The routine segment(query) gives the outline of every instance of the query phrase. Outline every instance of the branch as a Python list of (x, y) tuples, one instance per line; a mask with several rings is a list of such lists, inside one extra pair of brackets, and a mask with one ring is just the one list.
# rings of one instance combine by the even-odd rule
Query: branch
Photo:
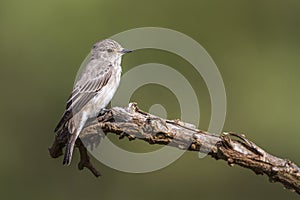
[[(163, 119), (140, 110), (135, 103), (130, 103), (127, 107), (123, 108), (119, 107), (115, 107), (108, 110), (102, 115), (98, 117), (98, 122), (89, 122), (81, 134), (81, 138), (76, 141), (76, 146), (80, 151), (80, 162), (77, 167), (81, 170), (85, 167), (89, 169), (97, 178), (100, 174), (92, 165), (85, 146), (84, 147), (81, 139), (86, 139), (92, 143), (97, 145), (106, 133), (114, 133), (122, 138), (126, 137), (130, 140), (137, 138), (152, 144), (170, 145), (183, 150), (196, 151), (206, 153), (217, 160), (219, 159), (227, 161), (231, 167), (235, 164), (252, 170), (257, 174), (266, 174), (269, 178), (270, 182), (278, 182), (283, 183), (284, 187), (300, 194), (300, 168), (292, 162), (286, 159), (282, 159), (271, 155), (253, 143), (243, 135), (231, 132), (227, 133), (225, 132), (220, 135), (212, 134), (205, 131), (199, 130), (193, 125), (176, 120), (169, 120)], [(62, 155), (62, 150), (65, 146), (69, 135), (66, 130), (63, 130), (56, 135), (53, 143), (49, 150), (51, 157), (56, 158)]]

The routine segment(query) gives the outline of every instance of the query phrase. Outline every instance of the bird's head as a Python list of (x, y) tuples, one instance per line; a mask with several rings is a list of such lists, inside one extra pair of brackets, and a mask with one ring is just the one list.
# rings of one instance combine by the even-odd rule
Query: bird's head
[(107, 60), (114, 61), (121, 58), (122, 55), (132, 52), (131, 50), (124, 49), (120, 44), (115, 41), (111, 39), (105, 39), (94, 44), (92, 49), (91, 52), (92, 56), (96, 58), (101, 58)]

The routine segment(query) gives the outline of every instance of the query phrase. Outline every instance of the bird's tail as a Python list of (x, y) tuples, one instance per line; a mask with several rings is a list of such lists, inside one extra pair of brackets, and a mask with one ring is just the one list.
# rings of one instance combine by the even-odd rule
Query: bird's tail
[(68, 140), (66, 147), (65, 155), (64, 156), (63, 165), (70, 165), (74, 148), (75, 144), (76, 141), (84, 126), (87, 119), (87, 118), (84, 114), (80, 113), (77, 114), (77, 115), (72, 118), (68, 121), (68, 130), (70, 134), (71, 134), (69, 139)]
[(74, 148), (75, 143), (77, 138), (79, 134), (75, 133), (73, 134), (72, 134), (66, 146), (66, 149), (63, 162), (63, 165), (70, 165), (71, 161)]

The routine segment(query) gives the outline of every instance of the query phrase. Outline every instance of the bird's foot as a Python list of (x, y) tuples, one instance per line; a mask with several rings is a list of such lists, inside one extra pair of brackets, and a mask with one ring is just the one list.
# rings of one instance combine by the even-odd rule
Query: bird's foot
[(99, 117), (105, 115), (109, 110), (110, 109), (102, 108), (99, 113), (97, 117)]
[(110, 109), (106, 109), (105, 108), (101, 109), (97, 117), (99, 122), (111, 121), (109, 120), (113, 119), (113, 117), (112, 113)]

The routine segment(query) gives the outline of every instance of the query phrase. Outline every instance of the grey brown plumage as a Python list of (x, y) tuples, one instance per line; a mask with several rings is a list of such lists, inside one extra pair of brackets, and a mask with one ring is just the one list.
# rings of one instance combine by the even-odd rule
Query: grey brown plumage
[(92, 117), (96, 117), (100, 111), (102, 109), (107, 105), (113, 96), (119, 84), (121, 72), (121, 57), (125, 51), (117, 42), (109, 39), (98, 42), (94, 45), (91, 54), (91, 58), (80, 74), (76, 82), (73, 90), (67, 102), (65, 111), (61, 119), (55, 129), (55, 132), (64, 127), (67, 127), (71, 135), (67, 144), (66, 151), (63, 163), (69, 165), (71, 161), (74, 144), (84, 125), (87, 119)]
[(107, 70), (107, 72), (102, 76), (104, 77), (100, 77), (97, 79), (87, 81), (83, 86), (75, 87), (68, 100), (66, 106), (65, 111), (61, 119), (55, 129), (54, 132), (56, 132), (74, 115), (78, 112), (98, 93), (107, 83), (112, 74), (111, 70)]

